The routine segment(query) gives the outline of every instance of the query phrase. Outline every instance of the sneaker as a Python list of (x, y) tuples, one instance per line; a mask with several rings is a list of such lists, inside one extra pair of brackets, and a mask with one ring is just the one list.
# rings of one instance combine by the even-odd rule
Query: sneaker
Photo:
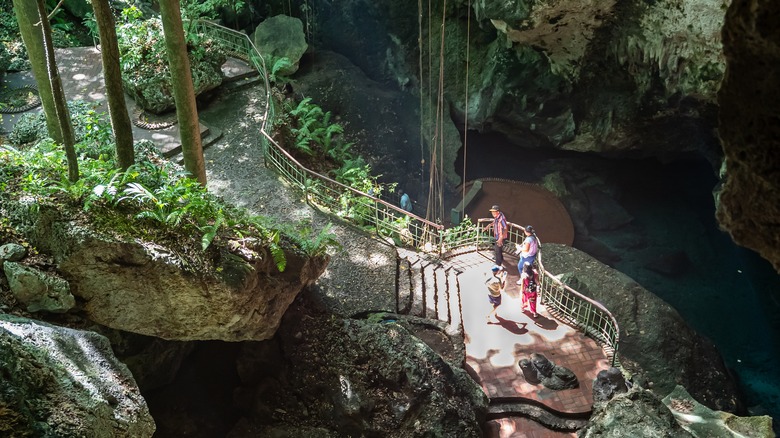
[(537, 318), (538, 316), (538, 314), (536, 313), (532, 313), (532, 318)]
[(517, 281), (516, 282), (517, 285), (522, 285), (522, 279)]

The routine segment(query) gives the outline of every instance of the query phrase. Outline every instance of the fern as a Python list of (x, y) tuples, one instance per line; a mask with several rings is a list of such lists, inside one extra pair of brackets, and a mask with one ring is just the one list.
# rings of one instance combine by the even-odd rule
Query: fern
[(222, 213), (221, 209), (213, 225), (207, 225), (200, 228), (200, 229), (204, 234), (201, 239), (202, 250), (206, 250), (211, 244), (216, 236), (218, 231), (225, 221), (224, 215)]
[(285, 254), (283, 250), (279, 244), (280, 238), (280, 232), (276, 230), (270, 233), (271, 238), (269, 244), (269, 248), (271, 252), (272, 257), (277, 267), (280, 272), (285, 272), (287, 262)]
[(278, 72), (282, 70), (293, 66), (293, 64), (289, 58), (285, 57), (281, 57), (276, 60), (273, 65), (269, 77), (269, 81), (276, 83), (280, 82), (285, 83), (290, 82), (290, 79), (285, 75), (279, 75)]

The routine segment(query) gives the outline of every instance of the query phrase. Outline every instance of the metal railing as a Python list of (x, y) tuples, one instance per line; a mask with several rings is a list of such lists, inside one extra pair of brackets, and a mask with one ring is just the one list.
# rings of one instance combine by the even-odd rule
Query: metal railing
[[(266, 106), (260, 130), (260, 139), (266, 166), (273, 168), (290, 183), (303, 192), (308, 203), (355, 225), (372, 229), (379, 236), (392, 238), (394, 244), (414, 247), (425, 252), (434, 253), (445, 259), (461, 254), (489, 249), (493, 244), (492, 233), (484, 229), (493, 219), (479, 219), (476, 224), (447, 229), (380, 199), (307, 169), (279, 145), (266, 131), (274, 115), (265, 61), (246, 34), (207, 21), (199, 21), (195, 25), (196, 30), (218, 40), (229, 51), (237, 53), (254, 66), (263, 78), (266, 92)], [(603, 305), (581, 294), (563, 283), (543, 268), (541, 249), (537, 257), (541, 274), (540, 302), (557, 318), (576, 327), (599, 343), (610, 359), (613, 366), (618, 364), (619, 327), (615, 318)], [(519, 246), (525, 238), (524, 227), (508, 222), (507, 252)]]
[[(575, 327), (598, 342), (611, 361), (612, 366), (616, 366), (619, 341), (619, 326), (613, 315), (601, 304), (585, 296), (563, 283), (543, 267), (541, 245), (536, 259), (541, 274), (539, 298), (541, 303), (558, 319)], [(465, 253), (493, 249), (493, 234), (485, 228), (492, 223), (492, 219), (479, 219), (473, 226), (460, 227), (450, 230), (445, 230), (443, 259)], [(508, 237), (505, 244), (505, 252), (514, 252), (522, 243), (525, 238), (525, 228), (508, 221)]]
[(261, 132), (265, 132), (267, 125), (273, 118), (273, 107), (270, 92), (270, 87), (265, 60), (247, 34), (220, 25), (206, 20), (197, 20), (192, 23), (192, 29), (197, 33), (209, 36), (217, 41), (226, 52), (237, 55), (253, 66), (261, 76), (264, 82), (265, 94), (266, 92), (264, 113), (262, 117)]
[(383, 237), (391, 238), (394, 244), (417, 248), (425, 252), (440, 253), (442, 245), (441, 236), (444, 227), (405, 211), (399, 207), (310, 170), (303, 166), (283, 148), (269, 135), (264, 130), (262, 134), (266, 143), (265, 152), (266, 165), (273, 168), (289, 182), (303, 192), (308, 203), (360, 227), (368, 228)]

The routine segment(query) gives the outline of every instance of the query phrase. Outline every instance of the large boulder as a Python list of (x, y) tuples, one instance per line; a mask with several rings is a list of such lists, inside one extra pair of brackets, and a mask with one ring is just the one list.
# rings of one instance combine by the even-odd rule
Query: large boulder
[[(486, 416), (487, 398), (482, 390), (457, 363), (457, 355), (447, 360), (417, 337), (411, 323), (402, 319), (370, 318), (363, 320), (335, 318), (329, 313), (312, 312), (313, 303), (302, 300), (290, 309), (279, 331), (279, 344), (247, 345), (240, 357), (238, 368), (243, 384), (235, 396), (248, 411), (230, 437), (270, 436), (273, 431), (297, 431), (300, 436), (377, 436), (400, 437), (423, 436), (459, 437), (481, 436), (481, 425)], [(281, 354), (282, 360), (273, 360)]]
[(587, 425), (576, 434), (580, 438), (622, 438), (626, 437), (639, 438), (654, 438), (658, 437), (681, 438), (694, 436), (682, 428), (670, 411), (655, 394), (638, 386), (636, 386), (626, 393), (618, 394), (608, 401), (594, 406), (594, 411)]
[(697, 437), (720, 438), (729, 438), (741, 436), (750, 437), (775, 437), (772, 427), (772, 418), (766, 415), (761, 416), (741, 417), (732, 414), (710, 409), (696, 401), (683, 387), (678, 386), (671, 393), (664, 398), (663, 402), (670, 410), (682, 427)]
[(718, 95), (720, 124), (718, 128), (725, 155), (725, 182), (719, 195), (717, 217), (722, 227), (726, 229), (737, 244), (753, 249), (771, 262), (776, 270), (780, 273), (780, 229), (777, 225), (780, 214), (780, 161), (780, 127), (777, 122), (777, 115), (780, 111), (780, 88), (774, 79), (780, 72), (780, 34), (772, 29), (780, 27), (780, 4), (771, 0), (734, 0), (728, 8), (723, 33), (723, 48), (727, 60), (728, 72), (723, 81)]
[(624, 274), (607, 266), (576, 249), (558, 244), (548, 244), (544, 246), (543, 262), (546, 270), (560, 274), (561, 280), (583, 294), (603, 304), (617, 320), (620, 330), (619, 358), (621, 364), (637, 382), (641, 382), (661, 397), (665, 396), (679, 384), (689, 389), (695, 398), (710, 408), (734, 413), (741, 407), (736, 386), (713, 343), (697, 334), (683, 319), (675, 309)]
[(62, 313), (66, 312), (75, 306), (75, 299), (70, 290), (69, 284), (62, 278), (19, 263), (7, 261), (2, 264), (11, 291), (17, 300), (25, 305), (28, 312), (34, 312), (43, 311), (55, 313)]
[(311, 258), (291, 250), (286, 251), (287, 268), (280, 273), (268, 248), (258, 247), (255, 253), (235, 253), (226, 248), (217, 249), (215, 273), (188, 270), (189, 261), (177, 251), (176, 246), (166, 246), (139, 239), (123, 238), (96, 231), (76, 223), (67, 214), (50, 206), (8, 201), (0, 204), (0, 209), (37, 249), (54, 257), (59, 272), (69, 281), (70, 289), (88, 318), (98, 323), (112, 328), (170, 340), (222, 340), (227, 341), (260, 340), (272, 337), (287, 307), (304, 286), (313, 282), (324, 270), (328, 258)]
[[(171, 75), (166, 56), (163, 37), (162, 24), (159, 18), (152, 18), (142, 22), (131, 22), (121, 25), (117, 30), (120, 51), (122, 59), (122, 77), (124, 89), (142, 109), (157, 114), (162, 113), (175, 108)], [(194, 91), (195, 96), (220, 86), (223, 79), (221, 67), (227, 57), (213, 40), (200, 35), (196, 46), (190, 41), (187, 48)], [(138, 44), (138, 40), (144, 40), (145, 44)]]
[(0, 434), (4, 436), (110, 437), (151, 437), (156, 429), (147, 406), (126, 366), (116, 359), (106, 338), (95, 333), (59, 327), (5, 314), (0, 314), (0, 392)]
[[(268, 18), (259, 24), (252, 35), (252, 39), (256, 47), (266, 59), (266, 69), (276, 75), (287, 76), (294, 74), (298, 69), (300, 60), (308, 47), (302, 21), (297, 18), (284, 15), (278, 15)], [(287, 59), (287, 63), (276, 63), (283, 58)]]

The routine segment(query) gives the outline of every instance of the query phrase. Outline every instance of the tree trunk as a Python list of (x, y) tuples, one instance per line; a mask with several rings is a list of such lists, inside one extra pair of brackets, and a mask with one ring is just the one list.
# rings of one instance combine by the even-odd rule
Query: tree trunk
[(35, 24), (39, 22), (39, 14), (36, 2), (28, 0), (13, 0), (13, 5), (22, 38), (26, 48), (38, 90), (46, 120), (47, 131), (50, 137), (61, 145), (63, 141), (60, 130), (57, 124), (57, 118), (52, 89), (49, 81), (45, 50), (41, 28)]
[(169, 64), (172, 80), (173, 92), (176, 108), (185, 169), (204, 186), (206, 185), (206, 176), (195, 96), (180, 10), (180, 0), (160, 0), (159, 3)]
[(114, 20), (108, 0), (91, 0), (92, 5), (99, 32), (104, 80), (106, 89), (109, 113), (116, 144), (116, 152), (119, 166), (123, 171), (134, 164), (134, 155), (132, 125), (128, 114), (122, 82), (117, 39)]
[(46, 8), (43, 0), (37, 0), (38, 11), (40, 20), (40, 26), (46, 58), (48, 73), (48, 78), (51, 88), (56, 112), (57, 122), (62, 138), (62, 144), (65, 148), (68, 167), (68, 177), (70, 182), (76, 182), (79, 178), (79, 171), (77, 157), (74, 146), (75, 142), (73, 130), (64, 92), (56, 63), (51, 33), (51, 29), (47, 14)]

